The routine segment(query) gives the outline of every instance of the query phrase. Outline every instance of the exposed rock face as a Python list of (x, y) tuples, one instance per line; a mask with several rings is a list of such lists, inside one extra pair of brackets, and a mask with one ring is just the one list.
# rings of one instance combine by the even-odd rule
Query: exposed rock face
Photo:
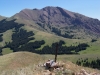
[(50, 25), (51, 27), (51, 25), (55, 26), (64, 27), (78, 27), (78, 29), (83, 29), (88, 31), (92, 33), (100, 34), (100, 21), (97, 19), (90, 18), (80, 14), (69, 11), (64, 9), (60, 7), (51, 7), (49, 6), (42, 9), (25, 9), (14, 15), (13, 17), (17, 17), (28, 20), (35, 21), (33, 22), (45, 25)]

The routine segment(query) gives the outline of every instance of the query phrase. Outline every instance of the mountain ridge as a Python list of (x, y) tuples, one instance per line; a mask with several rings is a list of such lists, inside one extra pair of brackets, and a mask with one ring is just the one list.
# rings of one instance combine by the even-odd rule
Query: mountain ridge
[[(41, 9), (37, 9), (37, 10), (36, 9), (33, 9), (33, 10), (32, 9), (23, 9), (22, 11), (19, 12), (20, 12), (14, 15), (14, 17), (20, 17), (20, 18), (29, 19), (29, 20), (37, 21), (38, 20), (38, 18), (42, 18), (42, 20), (48, 21), (49, 20), (49, 21), (53, 21), (50, 18), (54, 17), (53, 18), (57, 18), (55, 17), (56, 16), (58, 15), (59, 17), (57, 19), (59, 20), (56, 20), (58, 23), (61, 19), (59, 19), (59, 18), (63, 18), (64, 15), (64, 16), (69, 18), (69, 17), (74, 17), (75, 18), (75, 15), (72, 12), (69, 11), (59, 7), (49, 7), (49, 6), (48, 7), (45, 7)], [(62, 20), (62, 22), (65, 22), (63, 21), (64, 19)], [(60, 17), (59, 15), (61, 15)], [(41, 21), (41, 19), (39, 19)], [(53, 19), (54, 21), (56, 21)], [(56, 15), (56, 14), (58, 14)], [(42, 17), (42, 16), (44, 16)], [(28, 17), (26, 18), (26, 17)], [(32, 17), (30, 18), (30, 17)], [(22, 15), (22, 16), (21, 16)]]
[[(19, 19), (17, 18), (20, 18), (26, 20), (32, 21), (36, 23), (37, 25), (41, 27), (45, 30), (49, 32), (52, 32), (56, 34), (57, 35), (62, 36), (66, 36), (64, 35), (68, 34), (70, 33), (66, 33), (72, 31), (71, 33), (72, 33), (71, 35), (77, 36), (78, 33), (76, 32), (82, 32), (82, 29), (84, 34), (85, 32), (85, 36), (87, 34), (91, 36), (93, 35), (96, 36), (100, 36), (100, 21), (98, 19), (94, 19), (83, 15), (81, 14), (69, 11), (60, 7), (56, 7), (48, 6), (49, 7), (45, 7), (41, 9), (25, 9), (21, 10), (21, 11), (13, 16), (11, 17)], [(56, 32), (52, 29), (56, 29), (57, 30)], [(69, 29), (71, 30), (66, 30)], [(57, 32), (58, 31), (60, 32)], [(61, 34), (58, 34), (59, 33)]]
[(81, 14), (69, 11), (60, 7), (46, 6), (48, 7), (45, 7), (41, 9), (29, 9), (27, 8), (22, 10), (18, 13), (17, 13), (11, 17), (6, 19), (7, 20), (9, 21), (15, 19), (17, 20), (15, 21), (29, 26), (33, 28), (37, 28), (35, 29), (39, 30), (49, 33), (53, 34), (66, 38), (85, 38), (89, 36), (90, 38), (94, 37), (93, 38), (95, 37), (96, 38), (100, 37), (100, 21), (98, 19), (94, 19), (83, 15)]

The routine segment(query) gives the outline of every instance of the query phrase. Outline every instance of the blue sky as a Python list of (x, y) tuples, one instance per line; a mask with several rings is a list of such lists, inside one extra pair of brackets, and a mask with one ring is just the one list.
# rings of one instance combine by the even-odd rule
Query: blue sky
[(89, 17), (96, 18), (100, 20), (100, 0), (0, 0), (0, 15), (8, 17), (12, 16), (17, 13), (21, 11), (23, 9), (27, 8), (32, 9), (36, 8), (40, 9), (47, 6), (58, 6), (73, 12), (75, 12), (85, 15)]

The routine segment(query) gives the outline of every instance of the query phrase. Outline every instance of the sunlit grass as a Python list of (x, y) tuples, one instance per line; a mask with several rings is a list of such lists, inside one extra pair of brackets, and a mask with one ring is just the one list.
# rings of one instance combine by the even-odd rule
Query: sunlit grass
[(9, 49), (11, 48), (4, 48), (3, 50), (2, 48), (2, 53), (3, 55), (8, 54), (13, 52), (14, 51)]
[[(0, 64), (0, 75), (38, 75), (36, 74), (40, 75), (44, 73), (45, 72), (47, 71), (43, 68), (45, 67), (41, 67), (37, 66), (40, 64), (44, 64), (44, 62), (45, 62), (49, 59), (54, 59), (54, 55), (40, 55), (28, 52), (15, 52), (17, 53), (12, 53), (2, 56), (0, 56), (0, 61), (1, 59)], [(66, 70), (71, 70), (73, 72), (80, 72), (81, 69), (85, 69), (86, 71), (90, 73), (92, 72), (96, 72), (100, 73), (100, 70), (88, 68), (86, 67), (78, 66), (74, 64), (71, 62), (69, 61), (73, 60), (73, 61), (77, 59), (83, 57), (81, 58), (85, 58), (87, 57), (91, 58), (94, 56), (92, 55), (87, 56), (89, 55), (58, 55), (58, 57), (57, 62), (64, 63), (65, 63), (64, 68), (66, 68)], [(6, 60), (3, 60), (4, 59)]]
[(8, 30), (2, 34), (4, 35), (2, 36), (3, 40), (4, 41), (0, 42), (0, 46), (5, 46), (5, 42), (11, 42), (12, 40), (11, 41), (12, 37), (12, 33), (13, 35), (12, 29), (10, 30)]

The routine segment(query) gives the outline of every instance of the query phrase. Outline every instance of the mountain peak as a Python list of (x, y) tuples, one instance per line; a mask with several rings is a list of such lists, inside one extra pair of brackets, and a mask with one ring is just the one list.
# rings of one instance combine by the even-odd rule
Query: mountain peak
[(45, 7), (41, 9), (40, 10), (35, 8), (36, 9), (31, 10), (33, 9), (25, 9), (18, 13), (13, 16), (15, 17), (19, 17), (23, 19), (31, 20), (37, 22), (41, 22), (45, 21), (45, 23), (49, 23), (48, 22), (53, 24), (54, 25), (62, 25), (64, 24), (62, 23), (67, 24), (66, 20), (68, 19), (66, 18), (71, 18), (71, 17), (75, 18), (74, 14), (71, 12), (60, 7), (56, 7), (48, 6), (46, 7)]
[[(45, 7), (41, 9), (35, 9), (37, 8), (33, 9), (25, 9), (18, 13), (13, 16), (14, 17), (15, 17), (27, 20), (33, 21), (37, 24), (40, 24), (41, 26), (46, 25), (51, 25), (49, 26), (54, 25), (52, 26), (66, 27), (70, 26), (70, 25), (74, 27), (75, 25), (75, 27), (79, 27), (87, 29), (96, 33), (100, 33), (100, 29), (99, 29), (100, 25), (100, 21), (98, 20), (96, 20), (92, 18), (87, 17), (78, 13), (75, 13), (67, 10), (60, 7), (46, 6), (48, 7)], [(99, 27), (95, 27), (98, 26), (99, 26)]]
[(71, 12), (60, 7), (46, 6), (48, 7), (43, 8), (42, 10), (49, 12), (52, 12), (50, 13), (55, 12), (57, 14), (64, 15), (62, 16), (69, 17), (75, 17), (72, 12)]

